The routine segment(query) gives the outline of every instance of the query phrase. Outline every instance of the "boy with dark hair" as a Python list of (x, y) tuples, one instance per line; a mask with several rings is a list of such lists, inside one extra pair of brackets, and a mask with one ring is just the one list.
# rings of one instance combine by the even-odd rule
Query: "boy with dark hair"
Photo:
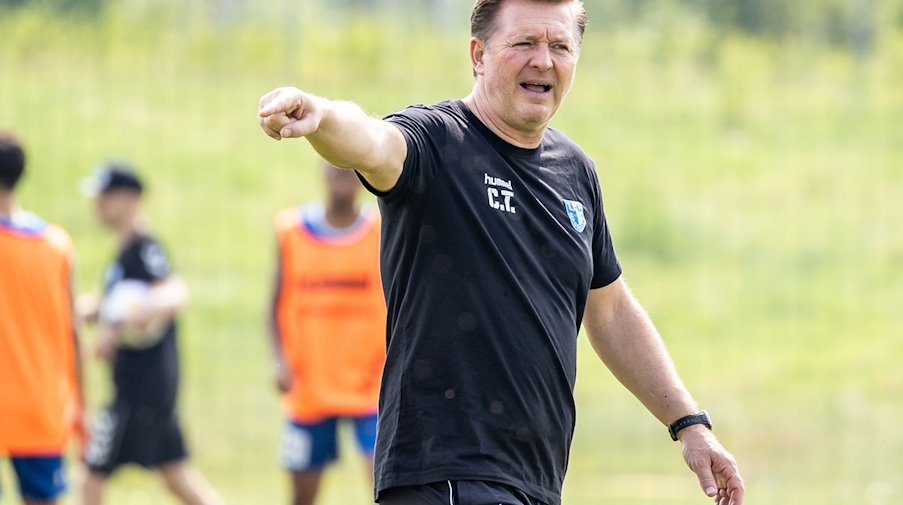
[(0, 131), (0, 434), (0, 455), (10, 458), (19, 482), (20, 493), (26, 505), (53, 505), (66, 489), (63, 465), (63, 458), (73, 426), (81, 418), (81, 373), (77, 336), (72, 316), (71, 280), (72, 272), (72, 242), (64, 230), (18, 208), (13, 194), (25, 168), (25, 153), (17, 138)]

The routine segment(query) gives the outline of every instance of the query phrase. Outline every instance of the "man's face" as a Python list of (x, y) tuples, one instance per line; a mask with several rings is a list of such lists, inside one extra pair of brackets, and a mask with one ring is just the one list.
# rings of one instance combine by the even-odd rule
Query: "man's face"
[(97, 217), (102, 226), (109, 228), (115, 228), (129, 219), (137, 206), (139, 197), (135, 192), (121, 191), (111, 191), (97, 195), (95, 202), (95, 208)]
[(351, 170), (345, 170), (332, 167), (326, 167), (325, 179), (329, 201), (343, 205), (352, 205), (356, 199), (361, 185), (355, 173)]
[(495, 20), (494, 30), (488, 41), (472, 40), (471, 45), (474, 68), (478, 76), (478, 87), (482, 85), (491, 113), (511, 128), (521, 132), (532, 133), (545, 127), (569, 92), (574, 79), (579, 53), (577, 26), (577, 2), (548, 3), (525, 0), (507, 0), (501, 7)]

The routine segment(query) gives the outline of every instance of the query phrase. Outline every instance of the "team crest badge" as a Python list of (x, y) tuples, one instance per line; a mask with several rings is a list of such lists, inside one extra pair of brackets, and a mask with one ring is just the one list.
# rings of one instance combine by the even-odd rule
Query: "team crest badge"
[(586, 221), (584, 213), (584, 207), (581, 202), (564, 199), (565, 208), (572, 226), (578, 233), (582, 233), (586, 226)]

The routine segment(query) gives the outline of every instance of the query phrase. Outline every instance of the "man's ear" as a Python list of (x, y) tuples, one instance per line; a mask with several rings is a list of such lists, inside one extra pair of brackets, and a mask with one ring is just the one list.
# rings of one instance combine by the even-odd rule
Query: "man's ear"
[(484, 60), (486, 49), (484, 42), (476, 37), (472, 37), (470, 43), (470, 53), (474, 75), (474, 76), (483, 74), (484, 68)]

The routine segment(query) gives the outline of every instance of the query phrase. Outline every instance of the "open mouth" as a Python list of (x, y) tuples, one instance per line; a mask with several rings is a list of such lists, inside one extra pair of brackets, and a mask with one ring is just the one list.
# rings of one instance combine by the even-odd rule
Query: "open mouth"
[(552, 88), (552, 86), (547, 84), (532, 82), (525, 82), (520, 84), (521, 87), (526, 90), (537, 93), (545, 93), (549, 92)]

